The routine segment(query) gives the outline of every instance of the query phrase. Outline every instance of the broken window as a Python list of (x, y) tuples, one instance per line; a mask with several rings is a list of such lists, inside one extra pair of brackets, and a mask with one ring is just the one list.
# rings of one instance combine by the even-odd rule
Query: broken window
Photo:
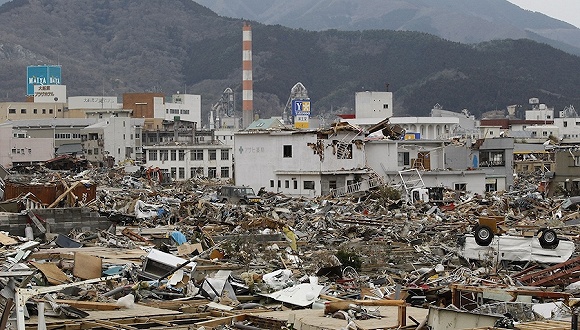
[(270, 187), (272, 187), (273, 189), (274, 185), (274, 180), (270, 180)]
[(285, 180), (285, 188), (288, 189), (290, 185), (289, 184), (289, 180)]
[(210, 149), (209, 151), (208, 149), (209, 156), (209, 160), (216, 160), (217, 158), (217, 153), (215, 149)]
[(465, 183), (455, 183), (454, 185), (454, 189), (457, 191), (467, 191), (467, 184)]
[(492, 192), (497, 191), (497, 181), (496, 183), (494, 179), (494, 182), (489, 182), (485, 184), (485, 191), (488, 192)]
[(337, 143), (337, 159), (352, 159), (352, 144), (341, 143)]
[(504, 166), (505, 164), (504, 151), (502, 150), (500, 151), (480, 151), (480, 166), (484, 167), (485, 166), (489, 167), (498, 166)]
[(292, 145), (284, 145), (283, 148), (283, 157), (286, 158), (292, 158)]
[(149, 160), (152, 161), (156, 161), (158, 159), (157, 154), (157, 150), (149, 150), (148, 152), (149, 156)]
[(304, 189), (313, 190), (315, 189), (315, 182), (313, 181), (304, 181)]
[(409, 152), (398, 152), (398, 166), (406, 166), (410, 165), (410, 157)]
[(179, 167), (179, 177), (180, 179), (184, 179), (185, 177), (185, 168), (181, 167)]
[(177, 150), (171, 150), (171, 161), (176, 161), (177, 159)]
[(161, 150), (159, 151), (160, 153), (160, 160), (162, 161), (166, 161), (168, 160), (169, 150)]
[(183, 150), (179, 150), (178, 154), (179, 156), (179, 161), (184, 161), (185, 159), (185, 151)]
[(216, 167), (209, 167), (208, 170), (208, 178), (216, 178), (217, 174)]
[(221, 172), (220, 175), (222, 178), (229, 178), (229, 167), (221, 167), (220, 172)]
[(192, 167), (190, 170), (190, 177), (194, 178), (195, 177), (199, 176), (203, 176), (203, 168), (201, 167)]

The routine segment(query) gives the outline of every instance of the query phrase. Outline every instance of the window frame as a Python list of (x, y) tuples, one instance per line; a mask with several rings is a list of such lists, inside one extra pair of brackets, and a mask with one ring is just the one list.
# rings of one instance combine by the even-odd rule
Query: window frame
[(293, 156), (293, 150), (292, 145), (283, 145), (283, 158), (292, 158)]

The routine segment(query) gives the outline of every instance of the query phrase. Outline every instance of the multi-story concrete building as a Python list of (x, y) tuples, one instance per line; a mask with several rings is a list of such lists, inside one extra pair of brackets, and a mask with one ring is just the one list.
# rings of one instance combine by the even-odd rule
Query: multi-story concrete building
[[(552, 138), (558, 139), (561, 134), (560, 132), (561, 126), (556, 124), (554, 116), (554, 108), (547, 107), (545, 104), (541, 104), (537, 98), (530, 99), (531, 108), (525, 111), (525, 119), (520, 119), (516, 118), (516, 106), (508, 106), (508, 116), (505, 118), (485, 118), (480, 121), (483, 133), (482, 138), (491, 137), (499, 137), (499, 132), (504, 136), (510, 136), (514, 137), (521, 143), (536, 143), (541, 144)], [(494, 133), (498, 133), (494, 136), (489, 136)]]
[(146, 155), (146, 167), (159, 167), (164, 175), (172, 178), (173, 180), (180, 181), (198, 177), (217, 178), (224, 180), (232, 179), (233, 173), (233, 158), (231, 146), (214, 144), (188, 144), (177, 142), (170, 142), (157, 145), (152, 145), (144, 147)]
[(554, 118), (554, 125), (559, 128), (559, 133), (558, 138), (561, 144), (569, 145), (576, 144), (580, 144), (580, 117), (572, 105), (571, 105), (560, 111), (559, 118)]
[(131, 109), (122, 109), (122, 103), (117, 102), (117, 97), (111, 96), (75, 96), (68, 98), (68, 110), (67, 114), (68, 118), (107, 118), (112, 116), (119, 117), (131, 117), (133, 110)]
[(352, 125), (337, 124), (332, 128), (324, 130), (264, 131), (244, 131), (236, 132), (234, 137), (235, 177), (235, 184), (249, 186), (257, 190), (262, 187), (268, 190), (296, 196), (315, 196), (326, 195), (337, 189), (344, 189), (348, 186), (363, 182), (376, 174), (365, 165), (364, 133)]
[(163, 97), (154, 97), (154, 118), (160, 118), (167, 121), (176, 121), (193, 122), (197, 124), (197, 127), (201, 128), (201, 95), (183, 94), (176, 93), (172, 95), (170, 102), (165, 102)]
[(123, 96), (123, 103), (122, 108), (132, 110), (133, 118), (145, 118), (144, 130), (156, 130), (161, 129), (161, 121), (170, 121), (195, 122), (197, 127), (201, 127), (201, 96), (189, 94), (173, 94), (169, 102), (165, 102), (165, 95), (161, 93), (125, 93)]
[[(423, 186), (428, 187), (446, 187), (453, 190), (481, 193), (485, 192), (485, 186), (486, 174), (481, 170), (474, 169), (467, 161), (470, 155), (470, 150), (465, 146), (459, 146), (455, 152), (451, 152), (454, 156), (448, 157), (447, 153), (446, 142), (442, 140), (428, 140), (424, 139), (412, 140), (397, 140), (381, 139), (381, 140), (368, 140), (365, 145), (366, 159), (368, 165), (384, 178), (384, 183), (396, 186), (402, 186), (402, 192), (406, 193), (403, 181), (408, 181), (412, 177), (418, 175), (421, 181), (413, 182), (410, 188)], [(466, 161), (459, 163), (448, 162), (451, 159), (466, 159)]]
[(380, 120), (394, 116), (393, 115), (393, 96), (392, 92), (367, 91), (363, 92), (359, 92), (355, 93), (355, 104), (356, 118), (371, 118), (376, 120)]
[(445, 168), (458, 169), (471, 172), (475, 170), (485, 172), (485, 180), (484, 191), (499, 191), (510, 190), (513, 186), (513, 173), (514, 164), (513, 160), (514, 138), (503, 137), (505, 138), (489, 138), (472, 141), (470, 140), (461, 145), (450, 145), (446, 147), (446, 157)]
[(418, 133), (418, 137), (422, 139), (432, 140), (441, 139), (447, 139), (452, 136), (452, 133), (459, 124), (459, 119), (455, 117), (392, 117), (388, 121), (394, 125), (398, 125), (404, 129), (407, 133), (411, 134)]
[(580, 148), (577, 146), (563, 146), (550, 148), (554, 152), (555, 162), (555, 171), (551, 177), (548, 191), (550, 195), (556, 193), (562, 193), (561, 187), (565, 192), (566, 194), (576, 196), (580, 195)]
[(159, 130), (143, 131), (143, 142), (144, 156), (143, 161), (147, 167), (158, 168), (168, 177), (178, 181), (199, 177), (218, 178), (225, 180), (233, 178), (233, 140), (228, 144), (226, 139), (218, 140), (219, 136), (226, 137), (232, 135), (218, 135), (212, 130), (197, 130), (196, 123), (177, 120), (175, 121), (162, 121)]
[(20, 132), (30, 138), (45, 138), (53, 140), (51, 151), (54, 155), (59, 154), (59, 148), (66, 148), (68, 154), (82, 154), (81, 137), (81, 130), (88, 126), (96, 123), (98, 119), (76, 118), (54, 118), (50, 119), (36, 119), (12, 121), (10, 122), (14, 130)]
[(17, 120), (42, 119), (65, 118), (66, 108), (66, 102), (39, 103), (31, 102), (0, 102), (0, 122), (4, 122), (8, 120), (16, 121)]
[(141, 161), (143, 156), (142, 145), (142, 128), (145, 120), (142, 118), (137, 118), (119, 117), (111, 116), (85, 128), (81, 132), (82, 144), (86, 159), (93, 163), (101, 165), (107, 164), (109, 165), (114, 164), (128, 160)]
[(32, 138), (24, 131), (16, 129), (15, 130), (11, 122), (0, 123), (0, 165), (9, 168), (13, 166), (36, 164), (41, 163), (54, 157), (54, 140), (51, 138)]

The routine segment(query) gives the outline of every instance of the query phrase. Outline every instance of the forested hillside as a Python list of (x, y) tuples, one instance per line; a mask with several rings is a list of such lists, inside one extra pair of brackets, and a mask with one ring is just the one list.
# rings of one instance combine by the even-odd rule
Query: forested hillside
[[(525, 104), (530, 97), (538, 97), (544, 102), (559, 109), (580, 100), (580, 57), (528, 40), (503, 40), (471, 45), (448, 41), (426, 33), (377, 30), (350, 32), (333, 30), (316, 32), (252, 23), (253, 37), (255, 109), (261, 117), (280, 115), (294, 84), (301, 82), (305, 85), (313, 102), (313, 111), (315, 115), (352, 112), (355, 92), (365, 90), (385, 90), (387, 84), (394, 93), (396, 115), (425, 115), (437, 102), (446, 109), (458, 111), (465, 108), (476, 114), (514, 104)], [(230, 87), (241, 97), (241, 20), (220, 17), (208, 9), (188, 0), (113, 0), (104, 2), (88, 0), (15, 0), (0, 7), (0, 19), (4, 23), (0, 33), (0, 101), (20, 101), (24, 98), (26, 66), (40, 64), (60, 64), (69, 95), (121, 95), (125, 92), (157, 91), (169, 95), (178, 91), (202, 95), (203, 112), (207, 112), (225, 88)]]

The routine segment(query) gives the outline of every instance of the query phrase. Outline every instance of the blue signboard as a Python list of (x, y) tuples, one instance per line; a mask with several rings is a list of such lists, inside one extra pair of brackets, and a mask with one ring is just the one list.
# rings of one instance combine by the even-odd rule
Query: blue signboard
[(61, 66), (27, 66), (27, 95), (34, 95), (34, 85), (61, 85)]
[(310, 101), (309, 99), (306, 99), (302, 100), (292, 100), (292, 114), (294, 117), (297, 116), (306, 116), (304, 115), (310, 116)]

